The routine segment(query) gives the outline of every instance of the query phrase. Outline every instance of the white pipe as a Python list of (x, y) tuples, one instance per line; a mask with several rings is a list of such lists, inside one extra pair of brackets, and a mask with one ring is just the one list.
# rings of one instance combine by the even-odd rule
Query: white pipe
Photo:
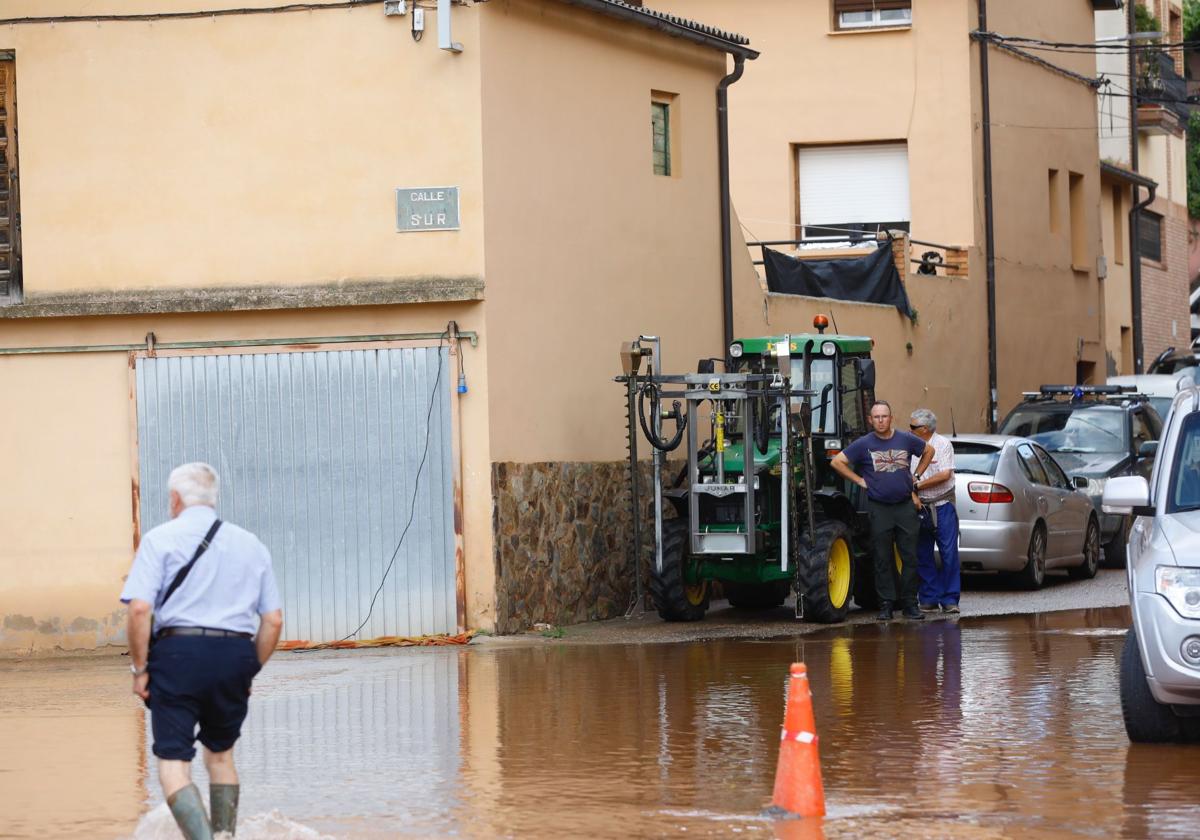
[(438, 0), (437, 9), (437, 17), (439, 48), (445, 50), (456, 53), (461, 53), (463, 49), (462, 44), (454, 42), (452, 38), (450, 12), (451, 0)]

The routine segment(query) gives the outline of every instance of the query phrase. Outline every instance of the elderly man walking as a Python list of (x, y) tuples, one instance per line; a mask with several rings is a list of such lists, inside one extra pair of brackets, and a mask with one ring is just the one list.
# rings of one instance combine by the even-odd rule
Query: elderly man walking
[[(959, 524), (955, 506), (954, 451), (950, 440), (936, 432), (938, 417), (929, 409), (918, 409), (911, 414), (910, 428), (915, 435), (928, 443), (935, 450), (933, 459), (924, 470), (919, 470), (915, 457), (913, 463), (916, 480), (914, 484), (921, 520), (921, 527), (917, 545), (920, 607), (925, 612), (959, 613), (960, 565), (958, 550)], [(935, 557), (934, 546), (936, 540), (939, 557)]]
[[(252, 680), (274, 651), (282, 630), (282, 610), (269, 552), (252, 533), (216, 518), (219, 477), (210, 465), (190, 462), (174, 469), (168, 479), (171, 520), (144, 534), (120, 598), (128, 607), (128, 635), (134, 691), (149, 707), (161, 788), (176, 822), (188, 840), (209, 840), (218, 831), (235, 832), (240, 787), (232, 752), (247, 712)], [(189, 771), (199, 739), (210, 780), (211, 821)]]
[[(910, 458), (917, 458), (919, 469), (924, 470), (933, 456), (933, 450), (922, 440), (906, 432), (894, 430), (891, 404), (881, 400), (874, 403), (869, 413), (872, 431), (854, 441), (831, 461), (833, 468), (847, 480), (866, 489), (874, 557), (876, 589), (881, 603), (878, 621), (890, 621), (893, 617), (893, 607), (898, 597), (905, 617), (914, 620), (925, 619), (918, 605), (918, 596), (916, 547), (919, 525), (913, 494), (913, 476), (910, 470)], [(900, 590), (897, 594), (894, 578), (893, 546), (898, 550), (901, 559)]]

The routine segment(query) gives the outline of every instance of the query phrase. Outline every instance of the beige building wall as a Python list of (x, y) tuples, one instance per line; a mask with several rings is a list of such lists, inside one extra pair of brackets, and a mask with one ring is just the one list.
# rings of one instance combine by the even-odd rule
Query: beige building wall
[[(12, 522), (23, 523), (0, 548), (0, 653), (93, 647), (124, 643), (124, 612), (117, 598), (132, 559), (134, 531), (132, 498), (134, 418), (130, 398), (129, 354), (115, 352), (38, 355), (0, 355), (0, 391), (9, 403), (2, 408), (13, 439), (20, 442), (6, 461), (6, 480), (0, 488), (0, 502)], [(160, 341), (212, 341), (441, 331), (449, 319), (457, 320), (462, 330), (481, 332), (479, 347), (461, 342), (470, 382), (470, 394), (458, 399), (462, 422), (458, 444), (462, 462), (467, 623), (473, 627), (489, 627), (493, 619), (494, 597), (486, 408), (488, 399), (487, 346), (480, 303), (421, 306), (349, 307), (340, 309), (212, 314), (160, 315), (5, 321), (5, 347), (136, 344), (151, 330)]]
[[(829, 2), (789, 3), (765, 0), (730, 5), (712, 0), (673, 0), (667, 9), (746, 33), (764, 54), (731, 89), (732, 190), (746, 240), (795, 239), (798, 208), (795, 151), (797, 145), (905, 141), (908, 149), (912, 236), (918, 239), (971, 249), (969, 281), (907, 277), (906, 286), (920, 314), (917, 325), (861, 305), (834, 301), (841, 331), (876, 336), (882, 391), (919, 392), (937, 382), (966, 407), (963, 430), (985, 429), (988, 379), (980, 85), (977, 50), (967, 35), (977, 27), (977, 6), (970, 0), (913, 0), (912, 27), (888, 31), (834, 31)], [(1097, 131), (1066, 130), (1065, 126), (1097, 126), (1096, 97), (1090, 88), (993, 49), (990, 53), (1000, 416), (1019, 399), (1020, 391), (1048, 382), (1072, 382), (1090, 367), (1103, 376), (1103, 295), (1095, 264), (1101, 252)], [(990, 29), (1083, 42), (1094, 38), (1090, 4), (1019, 1), (989, 6)], [(738, 294), (753, 310), (738, 312), (739, 323), (760, 330), (759, 312), (765, 312), (774, 332), (808, 329), (812, 310), (829, 306), (818, 301), (761, 300), (762, 290), (747, 279)], [(1049, 232), (1049, 169), (1060, 170), (1064, 184), (1058, 200), (1065, 227), (1058, 234)], [(1095, 75), (1094, 57), (1067, 56), (1064, 63), (1081, 74)], [(1073, 216), (1069, 189), (1070, 173), (1077, 173)], [(955, 321), (937, 319), (940, 311), (953, 314)]]
[(1102, 228), (1102, 241), (1108, 276), (1103, 281), (1105, 321), (1105, 372), (1107, 376), (1134, 374), (1129, 225), (1128, 215), (1132, 201), (1130, 188), (1127, 183), (1102, 175), (1099, 212)]
[[(1099, 156), (1097, 131), (1076, 129), (1097, 126), (1095, 93), (1088, 85), (1001, 50), (989, 50), (998, 322), (999, 406), (1001, 416), (1020, 399), (1020, 392), (1047, 383), (1102, 382), (1105, 375), (1103, 289), (1097, 275), (1097, 259), (1102, 253), (1101, 240)], [(988, 26), (995, 31), (1074, 42), (1088, 42), (1094, 35), (1092, 12), (1083, 5), (1018, 2), (989, 6)], [(1094, 76), (1094, 57), (1069, 54), (1055, 57), (1055, 63), (1083, 76)]]
[[(623, 387), (611, 381), (620, 372), (619, 345), (642, 334), (661, 336), (665, 372), (693, 371), (698, 358), (722, 355), (722, 301), (715, 90), (726, 69), (723, 53), (547, 0), (494, 0), (482, 8), (485, 235), (490, 392), (489, 402), (498, 626), (503, 632), (521, 629), (536, 621), (559, 624), (623, 614), (633, 591)], [(654, 175), (650, 120), (652, 96), (670, 101), (673, 173)], [(645, 459), (651, 447), (642, 439), (640, 453)]]
[[(436, 37), (414, 43), (407, 18), (385, 18), (378, 5), (358, 9), (146, 22), (86, 23), (4, 27), (0, 48), (15, 50), (20, 151), (22, 231), (26, 298), (75, 290), (287, 285), (420, 276), (480, 277), (483, 265), (479, 90), (481, 49), (451, 55), (436, 48)], [(461, 186), (462, 230), (451, 233), (396, 235), (394, 187), (445, 184)], [(97, 14), (163, 10), (163, 3), (41, 1), (5, 4), (6, 15)], [(464, 12), (454, 18), (457, 39), (478, 45), (477, 13)], [(214, 0), (207, 8), (248, 5), (239, 0)]]
[[(9, 26), (0, 33), (0, 48), (16, 51), (25, 306), (4, 311), (4, 348), (139, 343), (152, 330), (160, 342), (440, 332), (451, 319), (482, 336), (478, 348), (462, 343), (472, 388), (460, 401), (468, 625), (491, 627), (494, 607), (488, 429), (487, 335), (482, 305), (483, 220), (478, 14), (456, 14), (455, 37), (472, 45), (459, 56), (436, 49), (436, 37), (414, 43), (407, 18), (385, 18), (380, 5), (348, 10), (136, 22)], [(0, 649), (19, 651), (96, 646), (123, 642), (123, 614), (116, 599), (132, 556), (132, 427), (127, 353), (0, 356), (0, 407), (13, 440), (0, 502), (12, 522), (25, 522), (0, 549)], [(460, 185), (462, 230), (397, 235), (394, 191), (398, 186)], [(8, 2), (7, 16), (160, 12), (160, 2)], [(108, 317), (12, 318), (90, 312), (126, 313)], [(179, 308), (269, 310), (165, 315)], [(427, 305), (327, 306), (339, 303), (421, 302)], [(210, 8), (257, 5), (217, 1)]]

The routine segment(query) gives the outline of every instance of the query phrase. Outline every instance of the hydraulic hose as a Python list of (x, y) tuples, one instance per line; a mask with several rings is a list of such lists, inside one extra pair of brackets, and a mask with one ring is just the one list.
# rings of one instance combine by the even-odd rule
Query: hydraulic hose
[[(654, 382), (649, 382), (644, 385), (639, 393), (638, 404), (638, 411), (641, 428), (650, 444), (660, 451), (669, 452), (677, 448), (681, 442), (687, 425), (687, 418), (680, 410), (682, 404), (678, 401), (674, 401), (670, 417), (675, 420), (677, 427), (675, 435), (668, 441), (664, 441), (655, 431), (661, 431), (661, 400), (658, 387)], [(647, 391), (652, 393), (651, 399), (656, 429), (652, 429), (646, 418), (645, 405)]]

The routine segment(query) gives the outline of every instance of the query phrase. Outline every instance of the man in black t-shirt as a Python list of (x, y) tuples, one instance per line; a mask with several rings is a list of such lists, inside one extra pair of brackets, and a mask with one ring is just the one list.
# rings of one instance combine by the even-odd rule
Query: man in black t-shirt
[[(919, 531), (919, 522), (910, 467), (912, 457), (919, 457), (917, 474), (922, 474), (934, 456), (934, 449), (915, 435), (892, 429), (892, 407), (885, 401), (876, 401), (871, 407), (870, 420), (873, 431), (857, 439), (833, 459), (832, 466), (843, 477), (867, 491), (877, 592), (880, 600), (879, 621), (892, 620), (894, 606), (898, 599), (906, 619), (921, 620), (925, 617), (917, 605), (918, 581), (916, 549)], [(893, 576), (893, 544), (898, 549), (901, 559), (900, 592), (896, 592)]]

